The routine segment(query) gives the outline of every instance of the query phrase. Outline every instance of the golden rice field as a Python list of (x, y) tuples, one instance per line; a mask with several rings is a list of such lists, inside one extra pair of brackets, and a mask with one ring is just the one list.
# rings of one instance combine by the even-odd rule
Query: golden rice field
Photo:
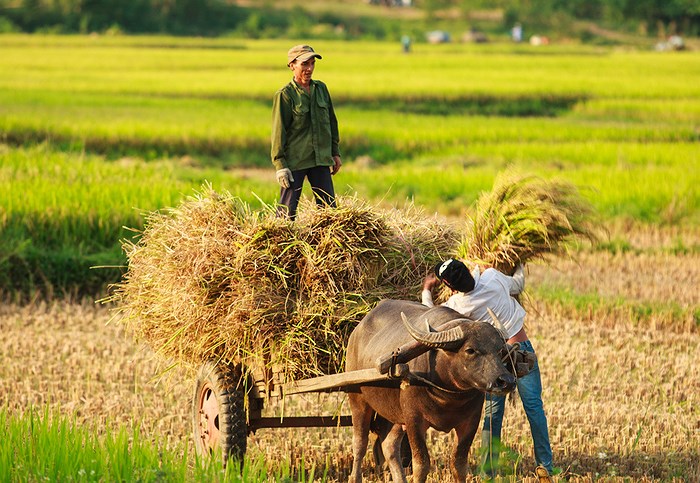
[[(672, 250), (680, 238), (685, 245), (696, 246), (700, 240), (697, 230), (666, 229), (644, 230), (620, 227), (631, 242), (630, 249), (621, 253), (583, 252), (576, 262), (565, 260), (529, 267), (528, 332), (539, 354), (555, 462), (571, 481), (700, 481), (700, 372), (697, 365), (700, 352), (697, 283), (700, 278), (700, 254)], [(0, 306), (0, 403), (15, 412), (46, 404), (65, 414), (76, 414), (80, 422), (98, 427), (137, 426), (146, 437), (165, 441), (172, 451), (182, 451), (182, 445), (191, 440), (190, 404), (193, 382), (189, 375), (173, 372), (166, 382), (156, 378), (161, 364), (148, 349), (136, 346), (105, 307), (90, 302), (51, 301), (20, 306), (9, 303)], [(352, 461), (350, 428), (262, 430), (248, 439), (248, 455), (265, 458), (271, 467), (283, 461), (326, 469), (328, 481), (345, 481)], [(651, 318), (635, 318), (621, 312), (595, 313), (582, 307), (550, 305), (536, 296), (550, 282), (576, 293), (597, 293), (603, 299), (612, 295), (651, 304), (675, 301), (689, 320), (679, 324)], [(503, 441), (523, 457), (517, 464), (515, 481), (534, 481), (531, 437), (524, 414), (518, 404), (507, 407)], [(285, 414), (313, 415), (342, 403), (342, 395), (325, 396), (313, 395), (301, 398), (289, 397), (285, 400)], [(445, 455), (451, 436), (431, 432), (432, 481), (449, 481)], [(388, 475), (374, 473), (370, 455), (366, 459), (365, 474), (372, 481), (388, 481)], [(479, 444), (477, 440), (469, 456), (473, 471)], [(268, 406), (269, 413), (280, 414), (280, 406)], [(349, 413), (344, 403), (340, 410)]]

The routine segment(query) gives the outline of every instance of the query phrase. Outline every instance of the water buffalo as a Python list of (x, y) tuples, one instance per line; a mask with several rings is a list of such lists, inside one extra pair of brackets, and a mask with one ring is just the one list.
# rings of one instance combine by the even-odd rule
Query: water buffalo
[[(362, 481), (361, 464), (367, 449), (370, 425), (378, 429), (382, 450), (390, 469), (393, 481), (406, 481), (400, 459), (401, 438), (406, 434), (412, 451), (413, 469), (413, 481), (424, 482), (430, 469), (430, 459), (426, 443), (426, 431), (431, 427), (444, 432), (456, 430), (457, 442), (452, 454), (451, 470), (454, 481), (465, 481), (468, 470), (468, 453), (480, 422), (485, 392), (504, 394), (515, 389), (515, 380), (501, 361), (501, 351), (506, 347), (503, 338), (492, 325), (467, 319), (452, 309), (441, 306), (430, 308), (414, 301), (384, 300), (365, 316), (351, 334), (347, 345), (346, 368), (349, 371), (376, 367), (378, 358), (412, 342), (422, 348), (424, 352), (407, 363), (411, 375), (419, 376), (397, 387), (363, 386), (356, 392), (348, 394), (353, 424), (353, 467), (350, 481)], [(435, 332), (432, 327), (441, 329)]]

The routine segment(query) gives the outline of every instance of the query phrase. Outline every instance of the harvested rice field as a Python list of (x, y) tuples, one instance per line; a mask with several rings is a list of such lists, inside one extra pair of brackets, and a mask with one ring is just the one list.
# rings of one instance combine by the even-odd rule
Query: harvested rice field
[[(560, 258), (547, 265), (530, 265), (527, 283), (528, 332), (539, 354), (543, 379), (545, 408), (548, 416), (555, 461), (570, 481), (700, 481), (700, 373), (696, 368), (700, 346), (697, 283), (700, 278), (700, 256), (672, 250), (681, 241), (687, 246), (698, 246), (699, 233), (659, 229), (652, 233), (626, 228), (631, 231), (610, 234), (631, 241), (628, 249), (619, 253), (581, 252), (577, 263)], [(25, 305), (5, 304), (0, 307), (0, 403), (11, 411), (26, 411), (32, 406), (48, 406), (94, 427), (136, 426), (147, 439), (156, 439), (178, 452), (192, 438), (190, 413), (193, 384), (192, 376), (174, 369), (165, 380), (156, 377), (164, 365), (148, 348), (137, 346), (105, 307), (89, 302), (53, 301)], [(261, 429), (248, 440), (248, 458), (263, 458), (268, 465), (317, 466), (316, 474), (331, 482), (347, 480), (352, 460), (350, 428)], [(532, 446), (524, 413), (517, 403), (507, 406), (503, 440), (512, 450), (515, 481), (534, 481)], [(349, 413), (341, 395), (286, 397), (284, 414), (314, 415), (320, 411)], [(678, 306), (662, 320), (633, 310), (617, 310), (622, 305), (586, 307), (586, 295), (596, 294), (599, 299), (613, 298), (654, 308), (663, 307), (672, 301)], [(429, 435), (434, 468), (429, 481), (449, 481), (445, 455), (451, 436), (434, 432)], [(555, 284), (576, 294), (571, 303), (547, 301), (546, 287)], [(372, 481), (388, 481), (388, 474), (374, 473), (371, 454), (365, 461), (365, 474)], [(469, 457), (474, 472), (479, 444), (476, 440)], [(282, 407), (271, 404), (265, 411), (280, 415)]]

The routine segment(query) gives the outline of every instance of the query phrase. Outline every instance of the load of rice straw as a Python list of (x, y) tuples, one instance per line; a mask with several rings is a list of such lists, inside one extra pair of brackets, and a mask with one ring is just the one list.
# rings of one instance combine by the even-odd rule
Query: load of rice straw
[(148, 214), (143, 232), (137, 242), (123, 241), (129, 268), (122, 281), (112, 287), (111, 301), (117, 302), (122, 321), (135, 337), (175, 364), (192, 369), (206, 360), (242, 361), (246, 367), (262, 370), (280, 369), (291, 379), (343, 371), (346, 341), (355, 325), (382, 298), (418, 299), (424, 275), (446, 254), (453, 252), (459, 237), (446, 221), (426, 216), (414, 207), (384, 212), (354, 198), (338, 197), (338, 208), (317, 208), (312, 201), (302, 201), (295, 223), (276, 216), (272, 207), (257, 212), (228, 193), (217, 193), (208, 186), (169, 211)]
[(572, 243), (582, 238), (593, 242), (598, 238), (599, 226), (595, 222), (593, 207), (582, 197), (575, 186), (566, 182), (553, 180), (549, 181), (533, 176), (524, 176), (509, 170), (496, 177), (492, 191), (483, 193), (475, 203), (474, 212), (469, 218), (466, 232), (457, 250), (458, 257), (474, 264), (493, 267), (507, 274), (512, 274), (517, 264), (546, 257), (551, 254), (565, 254)]

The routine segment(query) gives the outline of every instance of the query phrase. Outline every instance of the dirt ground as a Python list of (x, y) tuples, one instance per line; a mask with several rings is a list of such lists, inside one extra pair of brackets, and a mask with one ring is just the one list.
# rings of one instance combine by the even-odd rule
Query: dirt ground
[[(530, 297), (527, 329), (539, 356), (555, 463), (574, 481), (589, 481), (603, 477), (611, 481), (700, 481), (700, 372), (697, 364), (700, 353), (699, 296), (700, 254), (673, 250), (681, 242), (687, 246), (698, 246), (698, 234), (670, 232), (629, 234), (633, 249), (624, 253), (590, 252), (582, 254), (577, 262), (558, 260), (550, 266), (531, 266), (527, 284), (532, 288), (548, 284), (583, 293), (597, 293), (601, 298), (618, 297), (660, 306), (673, 300), (681, 309), (674, 317), (637, 317), (631, 312), (612, 312), (600, 320), (594, 311), (544, 303)], [(178, 451), (191, 439), (191, 399), (194, 388), (192, 378), (177, 368), (169, 373), (167, 384), (157, 376), (164, 365), (148, 348), (137, 346), (103, 306), (90, 302), (55, 301), (19, 305), (8, 303), (0, 305), (0, 403), (14, 412), (47, 405), (65, 414), (75, 414), (80, 422), (97, 428), (123, 425), (140, 427), (143, 433)], [(352, 462), (350, 428), (309, 429), (260, 430), (249, 438), (248, 454), (264, 458), (272, 464), (289, 457), (294, 465), (304, 459), (306, 467), (328, 465), (329, 480), (346, 480)], [(518, 400), (507, 407), (503, 441), (522, 457), (516, 468), (519, 481), (529, 481), (534, 467), (528, 424)], [(290, 397), (285, 400), (285, 413), (311, 415), (340, 406), (343, 413), (350, 413), (341, 395)], [(430, 432), (430, 441), (434, 467), (433, 481), (448, 480), (445, 455), (452, 436)], [(369, 455), (366, 462), (366, 475), (381, 482), (389, 476), (373, 474)], [(469, 461), (475, 465), (479, 442), (475, 441)], [(274, 415), (282, 410), (273, 404), (267, 410)]]

